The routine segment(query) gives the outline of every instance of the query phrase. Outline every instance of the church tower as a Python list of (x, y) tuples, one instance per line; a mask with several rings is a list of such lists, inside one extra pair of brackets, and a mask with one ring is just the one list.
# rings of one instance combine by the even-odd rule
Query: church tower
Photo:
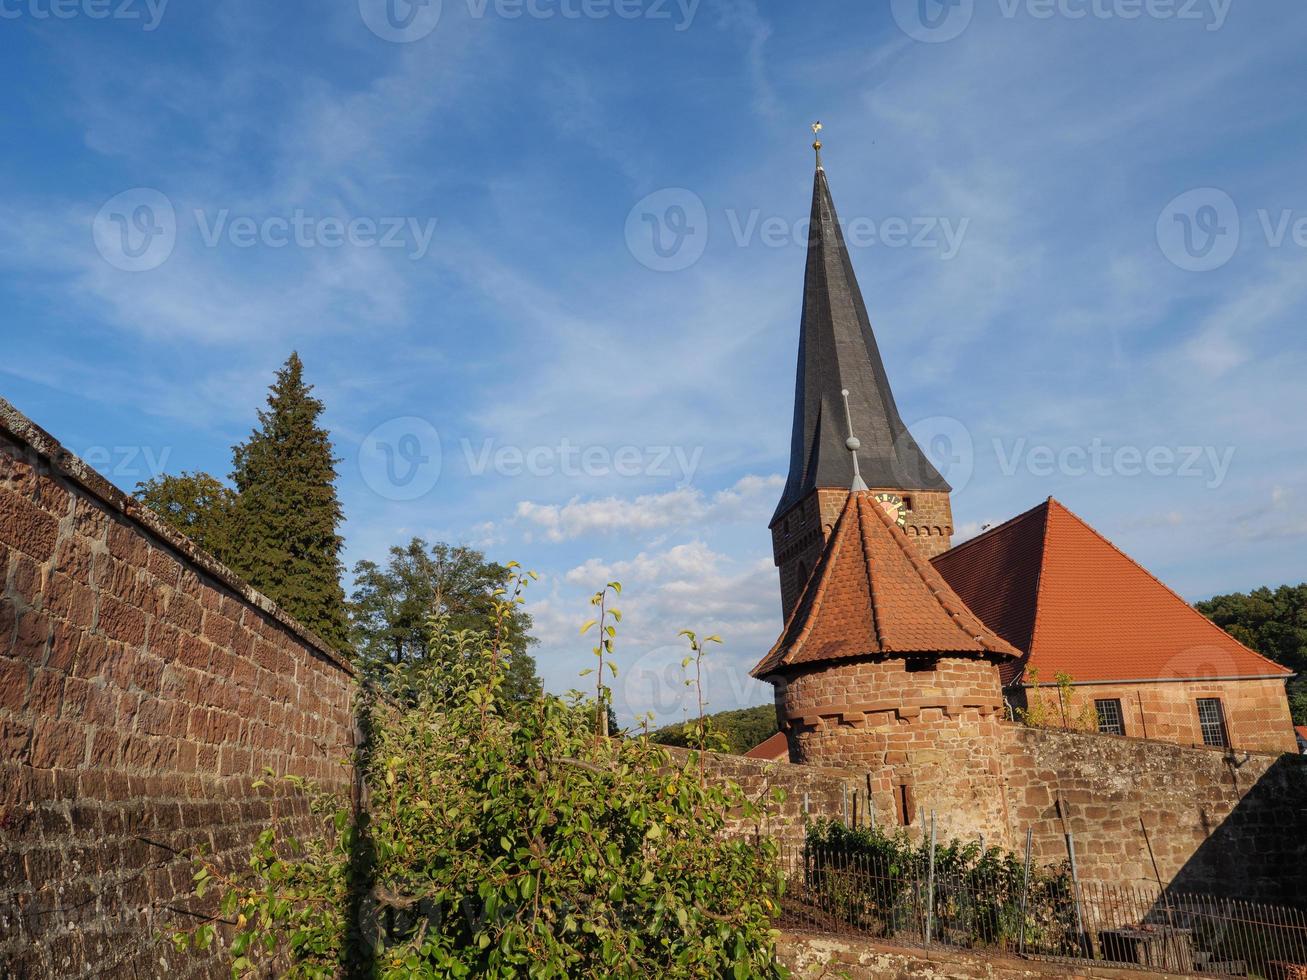
[(790, 463), (787, 483), (770, 525), (775, 563), (779, 569), (784, 616), (788, 620), (843, 508), (854, 481), (855, 460), (847, 444), (853, 432), (859, 439), (857, 457), (866, 486), (908, 536), (923, 557), (929, 558), (948, 550), (953, 530), (949, 486), (912, 437), (899, 415), (832, 200), (818, 141), (801, 322)]

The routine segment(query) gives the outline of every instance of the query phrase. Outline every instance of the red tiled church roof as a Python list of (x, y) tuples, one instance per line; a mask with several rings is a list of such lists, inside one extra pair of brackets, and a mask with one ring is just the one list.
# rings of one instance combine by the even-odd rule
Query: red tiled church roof
[(1292, 672), (1240, 644), (1056, 500), (1049, 501), (933, 559), (934, 566), (972, 610), (998, 634), (1028, 655), (1021, 660), (1001, 665), (1005, 685), (1019, 680), (1029, 668), (1037, 668), (1043, 683), (1064, 672), (1079, 682), (1208, 678), (1283, 677)]
[(744, 753), (745, 758), (774, 761), (788, 759), (788, 741), (784, 732), (777, 732), (765, 740)]
[(751, 673), (760, 678), (788, 667), (886, 654), (930, 654), (1017, 657), (1021, 654), (972, 613), (868, 491), (851, 493), (831, 536), (778, 642)]

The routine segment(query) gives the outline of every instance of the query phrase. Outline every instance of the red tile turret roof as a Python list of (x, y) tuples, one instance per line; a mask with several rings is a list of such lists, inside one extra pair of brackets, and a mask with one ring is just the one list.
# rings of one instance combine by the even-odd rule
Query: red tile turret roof
[(1292, 672), (1239, 643), (1056, 500), (1049, 498), (1045, 503), (935, 558), (932, 563), (958, 594), (989, 627), (1027, 655), (1021, 660), (1002, 665), (1004, 684), (1013, 683), (1034, 667), (1043, 683), (1064, 672), (1077, 682), (1282, 677)]
[(774, 761), (785, 760), (789, 758), (788, 740), (784, 732), (777, 732), (765, 740), (744, 753), (744, 758)]
[(778, 642), (751, 673), (760, 678), (792, 667), (869, 656), (927, 654), (1016, 657), (1021, 653), (989, 628), (966, 606), (868, 491), (851, 493), (830, 538)]

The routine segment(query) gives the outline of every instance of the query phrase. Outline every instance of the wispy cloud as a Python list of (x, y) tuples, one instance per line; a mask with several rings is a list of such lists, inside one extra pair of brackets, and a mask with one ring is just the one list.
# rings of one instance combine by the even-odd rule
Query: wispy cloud
[(784, 482), (781, 476), (751, 476), (742, 477), (734, 486), (708, 496), (695, 487), (685, 487), (662, 493), (643, 495), (630, 499), (615, 496), (594, 500), (573, 499), (562, 505), (540, 504), (529, 501), (519, 502), (516, 512), (516, 518), (543, 529), (549, 540), (559, 542), (592, 534), (610, 534), (616, 532), (643, 532), (687, 525), (723, 522), (764, 522)]

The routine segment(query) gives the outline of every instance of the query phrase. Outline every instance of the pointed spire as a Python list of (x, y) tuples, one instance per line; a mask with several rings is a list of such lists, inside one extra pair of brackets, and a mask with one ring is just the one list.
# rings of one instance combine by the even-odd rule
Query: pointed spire
[(846, 446), (847, 430), (841, 419), (840, 392), (849, 390), (848, 417), (860, 440), (862, 476), (872, 488), (945, 491), (951, 489), (912, 437), (899, 414), (848, 253), (820, 157), (815, 174), (802, 312), (789, 477), (772, 524), (816, 488), (847, 488), (853, 485), (855, 459)]

